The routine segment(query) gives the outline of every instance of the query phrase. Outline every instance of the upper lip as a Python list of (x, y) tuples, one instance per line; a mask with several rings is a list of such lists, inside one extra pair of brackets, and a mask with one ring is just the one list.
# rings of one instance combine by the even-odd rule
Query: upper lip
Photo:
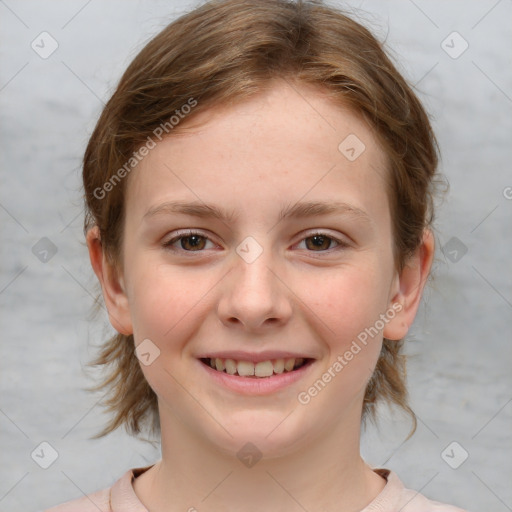
[(258, 352), (236, 351), (218, 351), (216, 352), (209, 352), (198, 356), (199, 359), (209, 358), (230, 359), (238, 361), (247, 361), (255, 363), (270, 360), (296, 358), (314, 359), (306, 354), (281, 351), (268, 351)]

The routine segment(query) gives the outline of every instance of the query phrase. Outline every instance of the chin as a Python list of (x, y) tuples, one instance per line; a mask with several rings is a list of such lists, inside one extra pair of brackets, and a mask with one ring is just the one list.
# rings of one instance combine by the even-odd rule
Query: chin
[[(299, 428), (292, 413), (288, 418), (285, 414), (267, 413), (269, 414), (245, 411), (249, 414), (241, 414), (228, 423), (223, 423), (229, 435), (224, 429), (220, 429), (215, 436), (209, 436), (209, 442), (213, 443), (222, 451), (230, 456), (234, 456), (241, 460), (247, 455), (259, 458), (279, 458), (299, 450), (304, 439), (309, 436)], [(259, 419), (253, 418), (256, 413)]]

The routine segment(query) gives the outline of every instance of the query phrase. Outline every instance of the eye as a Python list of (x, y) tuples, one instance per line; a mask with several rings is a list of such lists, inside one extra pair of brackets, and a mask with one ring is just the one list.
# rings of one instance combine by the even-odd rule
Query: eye
[[(200, 252), (211, 247), (207, 247), (208, 242), (213, 243), (207, 236), (200, 232), (190, 230), (178, 234), (162, 244), (163, 247), (177, 252), (183, 251), (188, 252)], [(299, 249), (305, 249), (311, 252), (326, 252), (350, 246), (348, 243), (322, 232), (316, 232), (302, 239), (298, 246)], [(300, 247), (301, 244), (305, 244), (305, 247)]]
[[(210, 239), (201, 233), (189, 230), (185, 233), (181, 233), (167, 241), (162, 244), (166, 248), (177, 251), (182, 250), (189, 252), (201, 252), (205, 247), (208, 242), (212, 243)], [(174, 247), (177, 242), (179, 242), (179, 247)]]
[(331, 249), (332, 243), (336, 244), (334, 249), (338, 248), (347, 247), (348, 245), (347, 243), (328, 235), (325, 233), (317, 232), (319, 233), (314, 233), (307, 237), (302, 240), (299, 245), (304, 242), (306, 249), (315, 252), (325, 252)]

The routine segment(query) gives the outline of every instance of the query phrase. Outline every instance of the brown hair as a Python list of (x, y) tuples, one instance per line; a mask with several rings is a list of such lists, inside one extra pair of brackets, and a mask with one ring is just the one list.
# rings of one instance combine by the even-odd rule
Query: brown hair
[[(98, 225), (103, 249), (115, 268), (119, 269), (122, 241), (126, 179), (111, 180), (126, 175), (119, 171), (155, 133), (158, 128), (193, 98), (196, 103), (194, 110), (182, 124), (199, 112), (214, 106), (241, 101), (260, 91), (273, 77), (321, 87), (336, 103), (350, 108), (368, 121), (388, 158), (388, 182), (396, 268), (400, 271), (421, 243), (424, 230), (433, 220), (433, 180), (437, 165), (437, 145), (427, 116), (419, 100), (384, 52), (382, 45), (368, 30), (337, 9), (314, 0), (220, 0), (207, 2), (171, 23), (146, 45), (129, 66), (103, 111), (88, 144), (84, 158), (83, 177), (86, 207), (85, 230)], [(98, 365), (108, 370), (104, 380), (93, 389), (106, 391), (107, 398), (104, 403), (112, 416), (107, 426), (97, 437), (103, 436), (124, 424), (129, 433), (136, 435), (148, 424), (157, 433), (159, 424), (156, 396), (144, 377), (134, 351), (134, 337), (117, 334), (106, 342), (92, 365)], [(407, 402), (405, 359), (401, 352), (403, 341), (384, 340), (381, 353), (374, 373), (367, 386), (362, 417), (374, 417), (374, 405), (381, 400), (397, 405), (411, 414), (415, 429), (416, 419)]]

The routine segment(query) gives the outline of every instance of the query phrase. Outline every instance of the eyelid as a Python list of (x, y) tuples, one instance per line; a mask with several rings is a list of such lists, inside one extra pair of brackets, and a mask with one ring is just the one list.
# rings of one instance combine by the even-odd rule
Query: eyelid
[[(305, 240), (314, 236), (321, 236), (333, 240), (337, 244), (335, 247), (320, 251), (305, 250), (309, 253), (329, 254), (337, 250), (343, 249), (350, 246), (350, 242), (345, 239), (341, 236), (336, 236), (330, 233), (327, 230), (318, 229), (311, 231), (302, 233), (299, 241), (294, 244), (294, 247)], [(174, 232), (172, 237), (161, 244), (167, 249), (175, 252), (190, 253), (200, 253), (205, 252), (205, 249), (197, 251), (189, 251), (179, 248), (173, 248), (171, 245), (183, 238), (196, 235), (206, 239), (208, 241), (215, 243), (211, 237), (200, 230), (192, 228), (188, 228)]]
[(213, 238), (201, 231), (193, 228), (186, 228), (188, 229), (179, 230), (172, 233), (172, 237), (162, 243), (165, 248), (176, 252), (193, 253), (200, 253), (205, 251), (187, 251), (180, 249), (173, 248), (171, 244), (173, 244), (183, 238), (196, 235), (201, 237), (215, 244)]
[(323, 254), (330, 253), (339, 249), (345, 248), (351, 246), (348, 238), (345, 234), (345, 237), (332, 234), (326, 230), (317, 229), (312, 231), (303, 233), (300, 236), (300, 240), (294, 245), (296, 245), (302, 242), (306, 239), (316, 236), (321, 236), (332, 240), (336, 242), (338, 246), (322, 251), (308, 251), (306, 252)]

